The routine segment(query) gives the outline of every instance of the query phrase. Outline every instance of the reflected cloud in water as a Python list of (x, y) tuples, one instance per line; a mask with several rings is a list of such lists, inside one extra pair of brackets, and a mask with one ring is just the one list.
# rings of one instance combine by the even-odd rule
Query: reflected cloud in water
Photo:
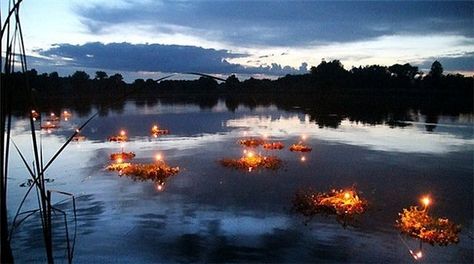
[(267, 134), (276, 137), (283, 137), (299, 135), (306, 135), (315, 139), (367, 147), (371, 149), (376, 150), (395, 152), (439, 154), (455, 151), (466, 150), (472, 149), (474, 145), (474, 139), (461, 137), (455, 134), (453, 130), (460, 128), (468, 131), (473, 128), (466, 125), (450, 125), (436, 124), (443, 127), (446, 132), (436, 133), (427, 133), (424, 129), (425, 123), (415, 123), (411, 126), (400, 128), (391, 128), (386, 125), (369, 125), (359, 124), (352, 122), (347, 119), (343, 120), (337, 129), (325, 128), (320, 128), (314, 123), (310, 121), (308, 115), (303, 118), (296, 116), (289, 117), (253, 116), (247, 116), (239, 119), (231, 119), (226, 122), (226, 126), (237, 129), (245, 129), (249, 133), (262, 135)]

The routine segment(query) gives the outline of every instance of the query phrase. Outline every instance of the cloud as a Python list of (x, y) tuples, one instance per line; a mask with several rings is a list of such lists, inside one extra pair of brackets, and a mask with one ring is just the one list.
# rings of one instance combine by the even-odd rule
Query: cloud
[(91, 33), (98, 35), (103, 34), (112, 34), (121, 27), (129, 29), (134, 27), (150, 34), (183, 34), (203, 37), (204, 39), (228, 43), (239, 46), (263, 45), (268, 46), (305, 46), (321, 43), (354, 41), (378, 37), (383, 35), (444, 33), (462, 35), (468, 37), (474, 36), (472, 25), (472, 12), (474, 5), (472, 1), (461, 2), (445, 1), (436, 2), (408, 1), (400, 1), (392, 2), (386, 1), (372, 2), (347, 1), (341, 2), (317, 1), (152, 1), (139, 2), (128, 1), (128, 4), (112, 6), (105, 4), (78, 6), (75, 10), (81, 21)]
[(474, 72), (474, 52), (469, 52), (461, 54), (453, 54), (452, 56), (432, 57), (426, 59), (420, 66), (421, 69), (425, 69), (429, 70), (431, 68), (431, 64), (436, 60), (440, 62), (445, 70), (451, 71), (470, 72)]
[(234, 58), (244, 58), (250, 56), (247, 54), (233, 53), (228, 50), (205, 49), (200, 47), (192, 46), (149, 44), (113, 43), (105, 44), (97, 42), (80, 45), (62, 44), (56, 44), (49, 49), (43, 50), (37, 50), (37, 53), (46, 58), (42, 62), (65, 67), (78, 67), (137, 72), (141, 71), (152, 72), (173, 72), (171, 73), (195, 72), (229, 74), (233, 73), (242, 74), (250, 74), (281, 75), (306, 72), (306, 68), (307, 64), (303, 64), (299, 69), (274, 63), (269, 66), (251, 67), (245, 67), (239, 64), (229, 62), (228, 60)]

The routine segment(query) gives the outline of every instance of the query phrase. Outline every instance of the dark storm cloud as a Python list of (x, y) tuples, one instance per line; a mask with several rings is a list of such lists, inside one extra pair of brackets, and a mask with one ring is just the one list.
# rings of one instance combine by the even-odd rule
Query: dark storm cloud
[(229, 42), (240, 45), (262, 44), (267, 45), (303, 45), (330, 42), (344, 42), (371, 38), (383, 35), (400, 34), (416, 34), (443, 33), (456, 34), (473, 37), (473, 13), (474, 1), (444, 1), (376, 1), (365, 2), (357, 1), (338, 2), (322, 1), (154, 1), (140, 2), (128, 1), (128, 5), (117, 7), (102, 5), (76, 8), (76, 12), (90, 32), (99, 34), (113, 26), (125, 24), (147, 26), (156, 33), (169, 33), (204, 34), (207, 39)]
[(444, 70), (457, 72), (458, 71), (474, 72), (474, 52), (470, 52), (459, 56), (447, 57), (434, 57), (426, 59), (420, 66), (421, 69), (430, 69), (433, 62), (437, 60), (443, 65)]
[(291, 73), (306, 72), (306, 67), (302, 67), (298, 69), (287, 66), (282, 66), (278, 64), (274, 64), (264, 67), (244, 67), (241, 65), (228, 62), (228, 58), (247, 57), (247, 54), (242, 54), (232, 53), (227, 50), (205, 49), (200, 47), (175, 45), (147, 44), (114, 43), (106, 44), (95, 42), (82, 45), (58, 44), (47, 50), (38, 50), (39, 54), (59, 63), (63, 66), (68, 67), (80, 67), (127, 71), (175, 72), (180, 73), (194, 71), (206, 73), (217, 73), (228, 74), (232, 73), (247, 74), (257, 74), (280, 75)]

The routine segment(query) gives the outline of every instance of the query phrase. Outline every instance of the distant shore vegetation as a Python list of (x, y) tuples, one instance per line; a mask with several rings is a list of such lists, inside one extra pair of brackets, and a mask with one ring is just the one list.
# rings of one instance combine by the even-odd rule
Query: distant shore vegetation
[(11, 99), (19, 112), (23, 112), (27, 94), (25, 89), (27, 80), (34, 93), (39, 108), (49, 111), (59, 110), (66, 107), (86, 116), (94, 108), (99, 108), (105, 114), (110, 110), (120, 110), (125, 104), (123, 99), (134, 100), (137, 105), (154, 105), (159, 101), (163, 103), (192, 103), (204, 108), (212, 108), (222, 99), (229, 111), (234, 111), (241, 105), (253, 108), (259, 105), (274, 105), (285, 110), (301, 110), (322, 126), (336, 127), (343, 118), (374, 124), (387, 121), (396, 124), (396, 120), (409, 120), (410, 113), (416, 112), (427, 116), (428, 121), (436, 123), (437, 116), (446, 115), (473, 114), (473, 77), (459, 74), (445, 74), (441, 63), (434, 61), (428, 74), (423, 74), (417, 67), (409, 64), (396, 64), (389, 66), (373, 65), (346, 70), (339, 60), (323, 61), (317, 66), (313, 66), (307, 74), (289, 75), (273, 80), (252, 78), (242, 81), (232, 74), (223, 81), (204, 76), (194, 80), (165, 80), (158, 82), (152, 79), (137, 79), (131, 83), (124, 82), (122, 75), (118, 73), (110, 76), (104, 71), (97, 71), (93, 77), (83, 71), (77, 71), (68, 77), (60, 77), (57, 72), (39, 74), (34, 69), (24, 73), (15, 73), (11, 78)]

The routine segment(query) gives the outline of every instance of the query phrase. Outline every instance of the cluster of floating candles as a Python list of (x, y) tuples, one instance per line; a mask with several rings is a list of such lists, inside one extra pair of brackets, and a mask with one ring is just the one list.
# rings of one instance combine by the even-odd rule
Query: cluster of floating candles
[(41, 129), (47, 129), (47, 130), (59, 128), (59, 124), (58, 126), (57, 122), (47, 121), (44, 123), (40, 125)]
[(71, 113), (66, 110), (65, 109), (62, 113), (62, 115), (61, 115), (64, 121), (68, 121), (71, 116)]
[[(164, 162), (162, 154), (156, 154), (155, 159), (156, 161), (152, 163), (134, 163), (128, 162), (136, 156), (134, 152), (126, 152), (122, 150), (121, 152), (113, 153), (110, 156), (110, 160), (116, 161), (105, 168), (110, 171), (118, 171), (119, 176), (127, 176), (135, 180), (143, 181), (152, 180), (157, 191), (163, 191), (164, 189), (166, 179), (178, 173), (179, 171), (179, 167), (171, 167)], [(129, 139), (125, 130), (121, 130), (119, 135), (109, 137), (108, 140), (115, 142), (124, 142)], [(153, 136), (154, 135), (161, 134), (159, 135), (167, 134), (168, 130), (159, 129), (158, 125), (154, 125), (151, 130)]]
[(161, 129), (158, 125), (153, 125), (151, 129), (151, 135), (156, 138), (157, 137), (161, 135), (164, 135), (169, 134), (169, 130), (165, 129)]
[(306, 145), (302, 144), (302, 142), (299, 142), (299, 143), (291, 145), (289, 149), (290, 151), (295, 152), (308, 152), (312, 151), (312, 148)]
[(53, 112), (51, 112), (49, 116), (46, 120), (52, 122), (56, 122), (60, 120), (60, 118), (56, 116), (57, 115)]
[[(278, 157), (274, 156), (267, 157), (260, 154), (256, 154), (253, 152), (248, 152), (247, 149), (244, 149), (244, 156), (240, 158), (236, 159), (224, 159), (220, 160), (221, 164), (226, 167), (230, 167), (240, 169), (245, 169), (250, 172), (257, 168), (261, 168), (276, 169), (280, 168), (282, 161)], [(256, 148), (261, 145), (265, 150), (281, 150), (285, 147), (283, 143), (278, 141), (268, 141), (268, 136), (266, 133), (263, 138), (259, 138), (251, 137), (239, 140), (238, 143), (243, 146), (250, 148)], [(310, 147), (302, 145), (301, 140), (298, 145), (294, 144), (290, 149), (292, 151), (298, 151), (305, 152), (312, 151)], [(306, 162), (306, 157), (301, 155), (300, 160), (302, 162)], [(302, 135), (302, 140), (306, 139), (306, 135)], [(247, 132), (244, 132), (244, 135), (247, 135)]]
[(280, 142), (266, 142), (268, 143), (264, 143), (263, 146), (264, 149), (277, 150), (283, 149), (284, 148), (284, 144)]
[(262, 139), (258, 138), (246, 138), (248, 139), (243, 139), (238, 141), (239, 143), (240, 144), (246, 147), (249, 147), (254, 148), (264, 144), (266, 142)]
[(135, 180), (145, 181), (148, 180), (153, 180), (156, 184), (156, 182), (160, 183), (161, 188), (163, 188), (165, 180), (169, 177), (175, 175), (179, 172), (179, 167), (174, 167), (168, 166), (162, 159), (161, 154), (158, 159), (156, 156), (157, 162), (144, 164), (142, 163), (134, 163), (122, 162), (125, 160), (120, 157), (116, 158), (114, 163), (107, 166), (106, 169), (110, 171), (118, 171), (120, 176), (124, 175), (130, 177)]
[(357, 215), (364, 213), (368, 204), (366, 200), (360, 197), (355, 188), (350, 189), (332, 190), (329, 192), (322, 192), (322, 193), (307, 191), (297, 193), (293, 201), (293, 209), (307, 217), (312, 217), (319, 214), (336, 215), (338, 220), (342, 222), (345, 225)]
[[(238, 143), (246, 147), (248, 147), (255, 148), (259, 146), (263, 146), (264, 149), (273, 150), (280, 150), (284, 148), (284, 144), (281, 142), (274, 142), (268, 141), (265, 139), (269, 136), (265, 135), (264, 139), (258, 138), (248, 138), (239, 140)], [(302, 139), (302, 140), (295, 144), (291, 145), (289, 149), (290, 151), (303, 152), (309, 152), (313, 149), (312, 148), (308, 146), (303, 144), (303, 142), (306, 138), (305, 134), (304, 136), (303, 134)]]
[[(51, 130), (56, 129), (60, 127), (59, 124), (61, 120), (54, 112), (52, 112), (45, 118), (45, 122), (44, 122), (40, 124), (40, 128), (43, 129), (48, 130), (46, 131), (51, 132)], [(31, 110), (31, 119), (32, 117), (33, 121), (37, 121), (40, 117), (41, 119), (41, 114), (35, 110)], [(72, 114), (67, 111), (63, 111), (61, 115), (63, 117), (64, 121), (68, 121)]]
[(399, 215), (400, 217), (396, 222), (397, 226), (401, 232), (409, 236), (419, 239), (420, 241), (429, 243), (432, 245), (447, 245), (453, 243), (458, 243), (459, 241), (458, 233), (460, 232), (460, 226), (455, 224), (446, 218), (439, 218), (433, 217), (428, 214), (428, 208), (431, 203), (431, 199), (428, 195), (421, 199), (421, 203), (423, 204), (423, 208), (419, 208), (418, 206), (410, 206), (407, 210), (405, 207)]
[(244, 156), (238, 159), (223, 159), (219, 162), (224, 166), (239, 169), (246, 170), (250, 172), (258, 168), (274, 169), (272, 170), (278, 169), (281, 165), (282, 161), (278, 158), (274, 156), (270, 156), (268, 157), (260, 155), (250, 151), (244, 153)]
[(126, 160), (130, 160), (134, 158), (135, 157), (135, 153), (133, 152), (124, 152), (122, 149), (122, 151), (117, 153), (113, 153), (110, 155), (110, 159), (113, 160), (117, 161), (121, 160), (122, 161)]
[(124, 142), (128, 141), (128, 137), (126, 132), (125, 130), (121, 130), (119, 134), (119, 135), (112, 136), (108, 137), (108, 141), (115, 142)]

